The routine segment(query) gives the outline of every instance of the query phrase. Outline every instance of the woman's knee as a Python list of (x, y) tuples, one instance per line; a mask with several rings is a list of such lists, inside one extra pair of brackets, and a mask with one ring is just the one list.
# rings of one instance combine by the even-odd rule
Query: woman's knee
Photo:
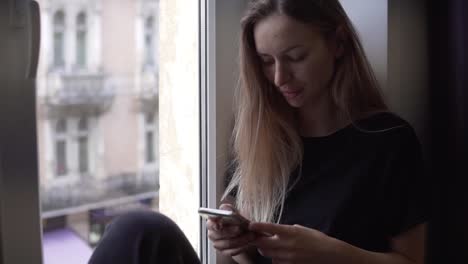
[(117, 229), (124, 233), (136, 233), (140, 234), (153, 233), (158, 232), (156, 233), (160, 234), (173, 231), (178, 229), (177, 225), (168, 217), (158, 212), (150, 211), (133, 211), (124, 214), (116, 218), (110, 225), (107, 229)]
[(91, 263), (107, 263), (110, 258), (117, 256), (122, 262), (121, 263), (156, 263), (157, 259), (161, 263), (180, 263), (175, 260), (182, 258), (190, 260), (183, 263), (199, 263), (196, 255), (180, 228), (168, 217), (160, 213), (148, 211), (134, 211), (122, 215), (115, 219), (108, 227), (103, 238), (94, 253)]

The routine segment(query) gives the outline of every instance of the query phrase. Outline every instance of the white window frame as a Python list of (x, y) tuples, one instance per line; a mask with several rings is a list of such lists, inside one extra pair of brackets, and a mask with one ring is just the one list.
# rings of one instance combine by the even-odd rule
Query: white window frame
[[(228, 145), (232, 130), (233, 104), (233, 93), (238, 77), (232, 73), (237, 73), (238, 41), (238, 34), (240, 27), (240, 19), (248, 0), (235, 1), (229, 0), (200, 0), (200, 35), (201, 97), (201, 163), (201, 206), (213, 208), (217, 208), (225, 186), (224, 178), (228, 153)], [(216, 253), (207, 237), (205, 221), (201, 221), (201, 250), (200, 254), (203, 264), (226, 263), (227, 259)]]
[[(54, 186), (72, 184), (80, 180), (82, 176), (89, 175), (93, 175), (94, 171), (93, 167), (94, 165), (93, 158), (95, 155), (96, 150), (92, 148), (93, 137), (95, 125), (94, 118), (87, 116), (83, 116), (81, 117), (64, 117), (57, 120), (51, 120), (52, 124), (52, 145), (51, 145), (53, 156), (52, 168), (48, 171), (50, 172), (49, 183)], [(64, 140), (66, 144), (67, 173), (63, 175), (57, 175), (56, 170), (57, 161), (56, 144), (57, 140)], [(87, 136), (88, 152), (88, 171), (82, 174), (79, 170), (79, 138), (83, 136)], [(56, 130), (57, 122), (61, 119), (66, 120), (67, 132), (58, 134)], [(82, 118), (86, 118), (88, 127), (87, 131), (80, 131), (78, 126), (79, 122)]]

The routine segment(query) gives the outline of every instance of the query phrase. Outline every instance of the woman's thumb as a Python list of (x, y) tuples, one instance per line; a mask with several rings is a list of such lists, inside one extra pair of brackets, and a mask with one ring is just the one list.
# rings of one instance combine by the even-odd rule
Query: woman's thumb
[(225, 210), (236, 211), (235, 207), (231, 204), (223, 203), (225, 204), (221, 204), (219, 208), (223, 210)]

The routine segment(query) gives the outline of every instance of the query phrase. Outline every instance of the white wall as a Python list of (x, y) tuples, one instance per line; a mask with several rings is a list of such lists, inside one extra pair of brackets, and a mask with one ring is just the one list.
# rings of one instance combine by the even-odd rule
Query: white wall
[(343, 7), (346, 11), (352, 22), (356, 28), (363, 44), (367, 56), (375, 72), (377, 78), (383, 90), (387, 91), (387, 72), (388, 56), (387, 52), (388, 34), (388, 0), (341, 0)]
[(396, 112), (412, 124), (422, 142), (428, 145), (426, 128), (429, 117), (427, 113), (428, 103), (428, 72), (426, 19), (425, 15), (426, 9), (424, 1), (420, 0), (411, 1), (399, 0), (341, 0), (343, 6), (359, 32), (366, 52), (375, 72), (391, 110)]

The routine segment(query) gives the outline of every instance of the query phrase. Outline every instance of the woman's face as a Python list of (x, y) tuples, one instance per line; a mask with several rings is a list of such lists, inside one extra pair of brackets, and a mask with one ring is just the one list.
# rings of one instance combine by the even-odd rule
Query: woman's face
[(263, 71), (269, 81), (273, 83), (291, 106), (297, 108), (302, 108), (305, 104), (315, 103), (319, 100), (326, 100), (327, 85), (333, 74), (334, 62), (337, 55), (336, 48), (336, 44), (324, 38), (318, 29), (314, 26), (301, 23), (293, 19), (283, 15), (274, 14), (258, 22), (254, 29), (254, 36), (257, 53), (260, 59)]

